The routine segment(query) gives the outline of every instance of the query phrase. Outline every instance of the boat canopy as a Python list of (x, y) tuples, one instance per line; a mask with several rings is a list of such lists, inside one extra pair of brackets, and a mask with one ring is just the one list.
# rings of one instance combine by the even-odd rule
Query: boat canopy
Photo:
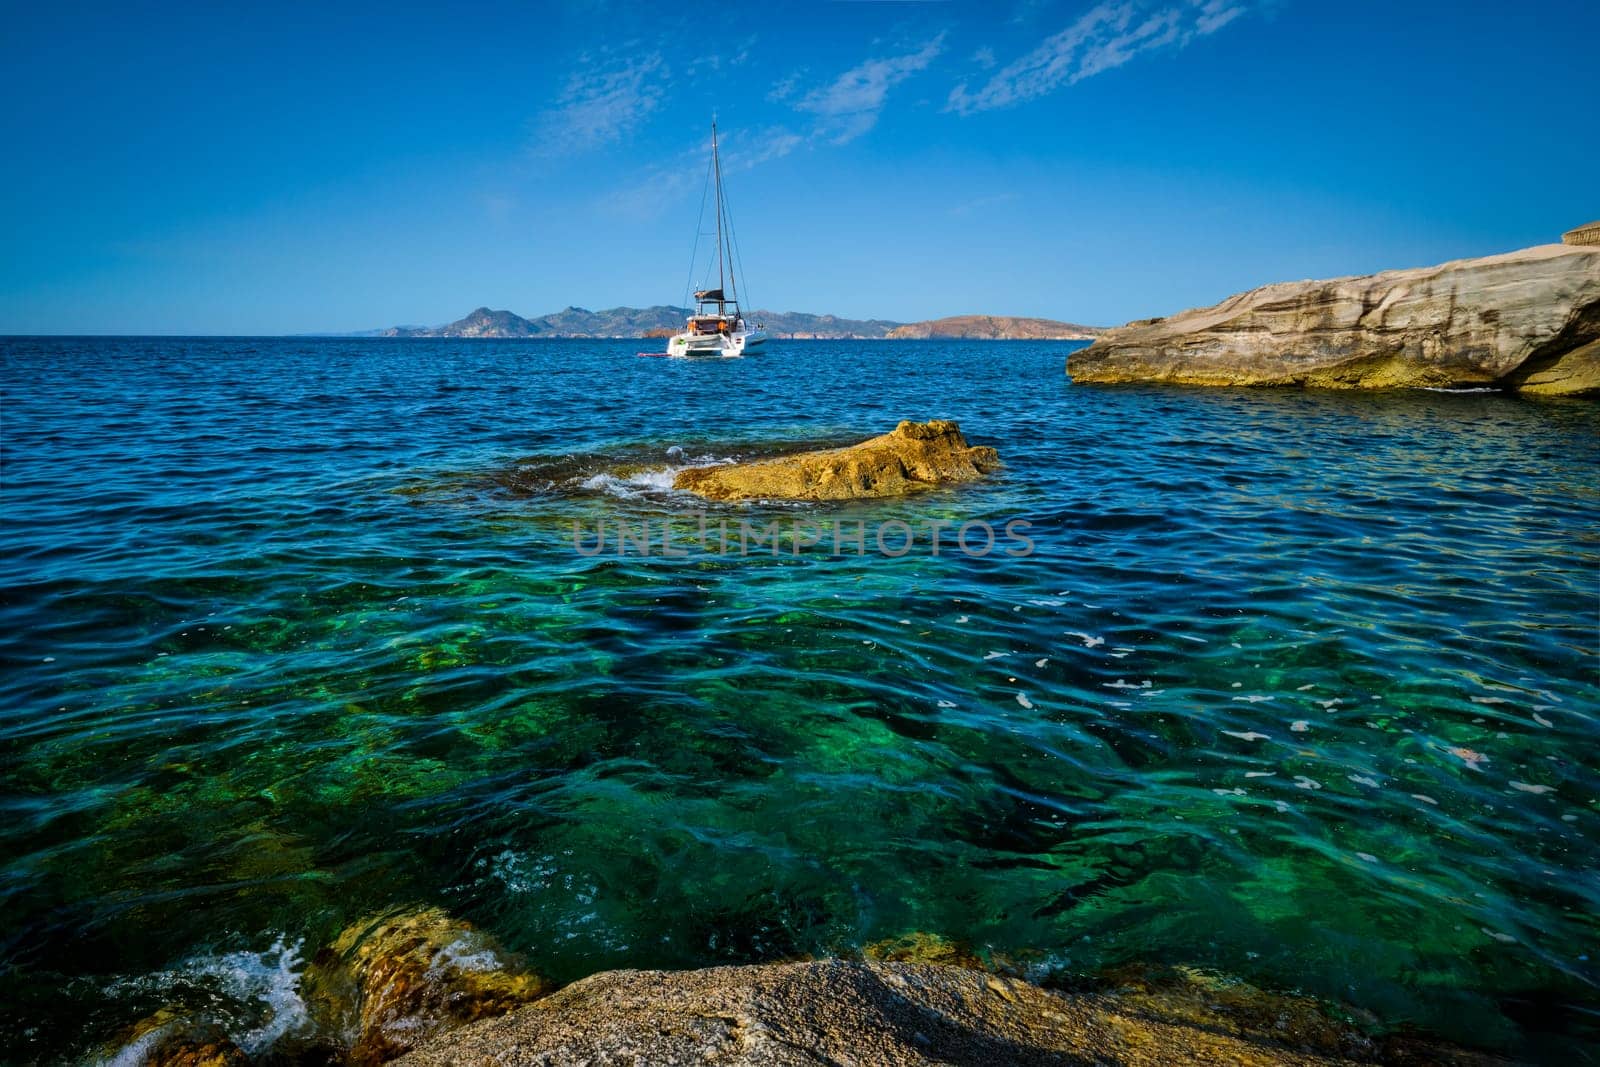
[(725, 301), (724, 289), (718, 288), (699, 291), (695, 291), (695, 297), (697, 301)]

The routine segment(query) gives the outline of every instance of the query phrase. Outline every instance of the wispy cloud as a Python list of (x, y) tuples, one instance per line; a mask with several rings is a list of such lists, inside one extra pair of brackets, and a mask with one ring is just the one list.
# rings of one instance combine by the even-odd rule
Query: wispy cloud
[(804, 69), (788, 75), (773, 85), (766, 98), (770, 102), (781, 102), (793, 96), (798, 87), (805, 73)]
[(1048, 94), (1063, 86), (1121, 66), (1141, 54), (1185, 45), (1196, 38), (1212, 34), (1247, 12), (1248, 0), (1193, 0), (1160, 6), (1139, 0), (1109, 0), (1096, 5), (1063, 30), (1045, 39), (1036, 48), (999, 70), (981, 87), (972, 92), (966, 83), (957, 86), (949, 96), (947, 109), (965, 115), (1007, 106)]
[(692, 72), (708, 69), (714, 72), (720, 71), (724, 66), (737, 67), (746, 64), (752, 56), (754, 48), (758, 40), (758, 35), (752, 34), (736, 44), (730, 46), (724, 50), (714, 50), (708, 51), (689, 61), (687, 69)]
[[(653, 166), (640, 178), (602, 194), (596, 204), (604, 213), (636, 220), (651, 220), (680, 204), (689, 203), (700, 195), (706, 178), (709, 144), (699, 144), (685, 149), (682, 163)], [(721, 144), (724, 175), (745, 172), (788, 155), (805, 142), (805, 138), (783, 127), (771, 127), (751, 132), (736, 131), (726, 136)]]
[(943, 50), (944, 34), (940, 35), (910, 54), (868, 60), (842, 74), (832, 83), (812, 90), (794, 105), (797, 109), (818, 116), (817, 133), (835, 144), (843, 144), (867, 132), (876, 124), (890, 89), (931, 65)]
[(594, 62), (593, 57), (583, 56), (584, 69), (570, 78), (555, 107), (545, 112), (537, 124), (538, 149), (547, 154), (588, 151), (620, 139), (658, 107), (665, 89), (667, 67), (660, 52), (653, 52), (623, 60)]
[(728, 171), (740, 171), (747, 170), (786, 156), (803, 143), (804, 138), (785, 129), (777, 128), (760, 131), (747, 138), (742, 137), (731, 141), (724, 157), (724, 169)]

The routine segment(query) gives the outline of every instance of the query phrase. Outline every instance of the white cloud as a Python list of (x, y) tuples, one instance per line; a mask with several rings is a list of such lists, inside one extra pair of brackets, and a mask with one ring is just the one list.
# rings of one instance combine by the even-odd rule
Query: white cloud
[[(545, 112), (538, 126), (539, 149), (548, 154), (586, 151), (611, 143), (632, 130), (658, 106), (664, 92), (667, 68), (659, 51), (627, 60), (598, 64), (571, 76), (555, 108)], [(587, 66), (593, 61), (587, 56), (580, 61)]]
[[(604, 193), (596, 202), (603, 212), (636, 220), (651, 220), (682, 204), (692, 205), (702, 192), (709, 160), (709, 141), (684, 147), (683, 164), (651, 166), (642, 178)], [(804, 143), (804, 138), (782, 127), (773, 127), (751, 132), (735, 131), (724, 137), (721, 147), (724, 174), (744, 172), (788, 155)]]
[(817, 132), (837, 144), (843, 144), (865, 133), (875, 125), (891, 88), (930, 66), (943, 49), (944, 34), (941, 34), (911, 54), (869, 60), (842, 74), (831, 84), (814, 89), (795, 104), (796, 109), (818, 115)]
[(1208, 0), (1202, 7), (1195, 28), (1198, 35), (1207, 35), (1214, 32), (1246, 13), (1246, 4), (1233, 0)]
[(687, 68), (692, 74), (706, 68), (715, 73), (720, 71), (725, 64), (730, 67), (743, 66), (752, 56), (754, 47), (758, 39), (758, 35), (750, 35), (739, 43), (731, 46), (726, 50), (709, 50), (688, 61)]
[(670, 207), (688, 200), (693, 192), (697, 195), (703, 175), (691, 167), (669, 167), (657, 165), (649, 170), (642, 179), (604, 193), (596, 201), (597, 207), (605, 214), (636, 221), (648, 221), (658, 218)]
[(986, 46), (978, 48), (972, 55), (972, 62), (984, 69), (992, 69), (997, 63), (996, 54), (992, 48)]
[(780, 102), (789, 98), (794, 94), (805, 72), (801, 70), (788, 75), (773, 85), (766, 98), (770, 102)]
[(732, 142), (724, 156), (724, 169), (731, 171), (747, 170), (788, 155), (803, 142), (804, 138), (781, 128), (763, 131), (749, 138), (741, 138)]
[(1066, 28), (1042, 41), (1037, 47), (995, 73), (981, 88), (971, 92), (966, 83), (957, 86), (949, 96), (947, 109), (964, 115), (999, 108), (1036, 98), (1099, 73), (1122, 66), (1140, 54), (1185, 45), (1196, 38), (1214, 33), (1246, 12), (1249, 0), (1185, 0), (1160, 6), (1141, 0), (1108, 0), (1087, 11)]

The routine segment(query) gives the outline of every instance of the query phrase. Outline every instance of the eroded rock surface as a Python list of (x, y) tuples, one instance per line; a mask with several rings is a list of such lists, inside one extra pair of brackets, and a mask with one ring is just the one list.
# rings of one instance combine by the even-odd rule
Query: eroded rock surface
[(1432, 267), (1329, 280), (1273, 284), (1230, 297), (1217, 305), (1117, 328), (1068, 358), (1068, 371), (1076, 383), (1161, 382), (1203, 385), (1297, 385), (1351, 388), (1500, 386), (1541, 394), (1600, 393), (1600, 247), (1556, 244)]
[(1442, 1047), (1385, 1045), (1288, 998), (1273, 998), (1258, 1010), (1248, 986), (1225, 990), (1183, 977), (1172, 983), (1145, 982), (1124, 992), (1061, 995), (1022, 980), (960, 967), (905, 963), (828, 960), (679, 972), (615, 971), (595, 975), (499, 1019), (485, 1020), (427, 1041), (398, 1062), (409, 1067), (514, 1067), (527, 1064), (735, 1064), (748, 1065), (885, 1064), (889, 1065), (968, 1064), (983, 1067), (1036, 1064), (1154, 1065), (1159, 1064), (1310, 1065), (1384, 1062), (1486, 1064), (1496, 1061)]
[(848, 447), (807, 452), (748, 463), (685, 469), (676, 476), (673, 488), (691, 491), (714, 501), (734, 501), (759, 499), (820, 501), (893, 496), (977, 479), (1001, 466), (994, 448), (968, 445), (954, 421), (935, 420), (924, 423), (901, 421), (894, 431)]

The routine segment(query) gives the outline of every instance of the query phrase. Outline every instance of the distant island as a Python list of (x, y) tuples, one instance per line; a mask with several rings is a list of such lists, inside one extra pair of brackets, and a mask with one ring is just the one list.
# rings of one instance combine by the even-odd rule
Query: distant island
[[(369, 336), (435, 338), (640, 338), (669, 336), (681, 329), (690, 309), (660, 305), (647, 308), (620, 307), (597, 311), (574, 307), (536, 318), (525, 318), (509, 311), (480, 307), (458, 321), (435, 327), (396, 326), (369, 332)], [(763, 323), (771, 337), (789, 339), (1091, 339), (1100, 335), (1100, 329), (1046, 319), (969, 315), (908, 324), (879, 319), (857, 320), (828, 315), (761, 310), (745, 313), (750, 321)]]
[(1036, 340), (1094, 340), (1104, 331), (1100, 328), (1040, 318), (978, 315), (962, 315), (896, 326), (886, 336), (891, 339), (931, 339)]

